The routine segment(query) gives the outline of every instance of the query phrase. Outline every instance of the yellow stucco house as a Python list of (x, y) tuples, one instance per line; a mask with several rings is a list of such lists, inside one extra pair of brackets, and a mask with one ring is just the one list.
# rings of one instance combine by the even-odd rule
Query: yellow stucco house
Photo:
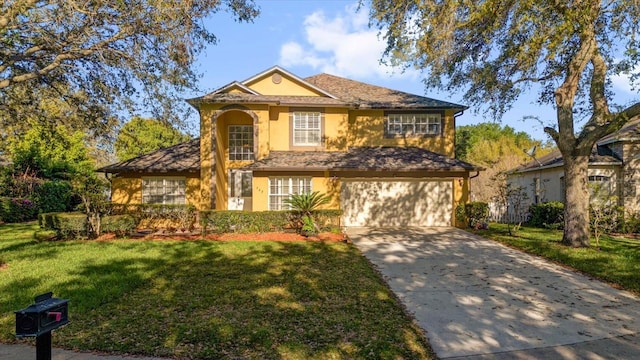
[(280, 67), (275, 66), (243, 81), (231, 83), (203, 96), (188, 100), (200, 113), (200, 138), (130, 160), (99, 169), (112, 175), (112, 201), (118, 203), (189, 203), (200, 209), (259, 211), (285, 209), (284, 199), (295, 193), (318, 191), (332, 196), (330, 207), (343, 209), (342, 226), (453, 226), (455, 205), (468, 201), (469, 178), (482, 168), (454, 159), (455, 119), (466, 110), (465, 106), (393, 90), (326, 74), (302, 78)]

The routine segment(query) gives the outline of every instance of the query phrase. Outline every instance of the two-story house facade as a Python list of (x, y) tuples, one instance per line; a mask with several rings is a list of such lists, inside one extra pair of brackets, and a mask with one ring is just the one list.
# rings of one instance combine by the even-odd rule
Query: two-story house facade
[(454, 224), (454, 207), (468, 200), (469, 180), (480, 168), (456, 159), (454, 153), (455, 121), (467, 108), (461, 105), (393, 90), (326, 74), (302, 78), (276, 66), (243, 81), (230, 83), (208, 94), (188, 101), (200, 113), (200, 138), (127, 161), (105, 167), (100, 170), (112, 174), (112, 201), (120, 203), (190, 203), (201, 209), (260, 211), (286, 209), (284, 200), (292, 194), (316, 191), (329, 195), (333, 201), (327, 207), (343, 209), (343, 226), (448, 226)]

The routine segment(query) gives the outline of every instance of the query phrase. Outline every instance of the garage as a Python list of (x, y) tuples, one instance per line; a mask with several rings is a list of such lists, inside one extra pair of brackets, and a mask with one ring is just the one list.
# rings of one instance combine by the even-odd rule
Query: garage
[(395, 179), (359, 180), (343, 180), (341, 187), (341, 206), (343, 210), (343, 225), (351, 227), (361, 226), (384, 227), (409, 226), (451, 226), (451, 221), (453, 202), (453, 191), (452, 180), (433, 180), (429, 181), (411, 179), (401, 180)]

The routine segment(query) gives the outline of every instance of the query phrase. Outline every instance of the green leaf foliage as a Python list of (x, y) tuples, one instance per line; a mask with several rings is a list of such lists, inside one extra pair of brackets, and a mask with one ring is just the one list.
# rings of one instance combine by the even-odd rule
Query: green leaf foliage
[(183, 134), (169, 123), (157, 120), (138, 117), (134, 117), (132, 120), (125, 124), (118, 134), (114, 147), (119, 160), (124, 161), (163, 148), (178, 144), (189, 140), (190, 136)]
[(28, 173), (40, 178), (51, 179), (70, 179), (74, 174), (92, 172), (94, 165), (92, 159), (88, 156), (84, 133), (78, 131), (70, 132), (63, 125), (51, 126), (39, 123), (32, 123), (31, 128), (21, 137), (15, 138), (10, 145), (10, 152), (13, 164), (13, 172), (23, 174)]
[(330, 198), (325, 194), (321, 194), (318, 190), (311, 193), (294, 194), (289, 198), (284, 200), (283, 202), (291, 207), (292, 210), (301, 212), (308, 215), (317, 210), (322, 206), (330, 202)]

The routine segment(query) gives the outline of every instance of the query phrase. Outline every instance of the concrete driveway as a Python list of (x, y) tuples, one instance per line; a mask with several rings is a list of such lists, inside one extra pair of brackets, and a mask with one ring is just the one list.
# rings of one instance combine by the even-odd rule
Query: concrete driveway
[(364, 255), (371, 261), (419, 324), (425, 331), (431, 345), (440, 358), (488, 359), (640, 359), (640, 299), (628, 292), (617, 290), (606, 284), (566, 269), (544, 260), (515, 250), (455, 228), (410, 228), (396, 229), (348, 228), (347, 234)]

